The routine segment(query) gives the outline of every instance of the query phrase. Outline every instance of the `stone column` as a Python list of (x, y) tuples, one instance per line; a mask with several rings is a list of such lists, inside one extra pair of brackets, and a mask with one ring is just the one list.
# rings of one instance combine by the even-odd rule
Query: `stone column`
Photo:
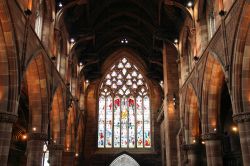
[(63, 166), (67, 166), (72, 165), (73, 166), (74, 165), (75, 153), (73, 152), (63, 152), (63, 156), (62, 163)]
[(62, 154), (64, 147), (62, 144), (51, 144), (53, 145), (49, 145), (49, 156), (50, 166), (61, 166), (62, 164)]
[(185, 151), (187, 155), (187, 159), (184, 163), (184, 165), (193, 166), (201, 166), (202, 164), (202, 146), (199, 144), (184, 144), (186, 145), (182, 145), (184, 146), (182, 147), (184, 151)]
[(47, 139), (47, 134), (39, 133), (31, 133), (28, 135), (27, 150), (28, 154), (27, 155), (27, 166), (40, 166), (42, 165), (43, 153), (43, 148), (44, 144)]
[(217, 133), (207, 133), (203, 135), (202, 134), (202, 139), (205, 143), (206, 150), (207, 166), (223, 166), (222, 148), (221, 143), (221, 136)]
[(249, 165), (250, 161), (250, 112), (243, 112), (241, 113), (235, 114), (233, 115), (233, 119), (237, 124), (238, 122), (238, 128), (240, 139), (241, 149), (243, 162), (244, 166), (245, 166)]
[(1, 112), (0, 115), (0, 165), (3, 166), (7, 166), (9, 152), (11, 140), (12, 134), (12, 129), (13, 123), (15, 123), (17, 119), (17, 116), (15, 115)]

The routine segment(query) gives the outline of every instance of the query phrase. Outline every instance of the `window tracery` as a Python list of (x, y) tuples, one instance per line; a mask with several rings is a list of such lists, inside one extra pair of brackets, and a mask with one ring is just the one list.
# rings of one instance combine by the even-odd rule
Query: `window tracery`
[(148, 91), (148, 87), (143, 76), (135, 65), (130, 62), (127, 58), (122, 58), (116, 63), (106, 75), (101, 85), (100, 90), (99, 96), (98, 125), (98, 148), (150, 148), (151, 146), (150, 102)]

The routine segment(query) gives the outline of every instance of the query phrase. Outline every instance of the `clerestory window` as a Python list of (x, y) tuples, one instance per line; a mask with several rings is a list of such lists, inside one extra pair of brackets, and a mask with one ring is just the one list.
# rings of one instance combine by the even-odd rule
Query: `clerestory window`
[(105, 75), (99, 91), (98, 123), (98, 148), (151, 148), (151, 131), (150, 108), (150, 100), (148, 91), (148, 87), (143, 76), (140, 72), (137, 67), (126, 58), (122, 58), (114, 65), (113, 65), (109, 72)]

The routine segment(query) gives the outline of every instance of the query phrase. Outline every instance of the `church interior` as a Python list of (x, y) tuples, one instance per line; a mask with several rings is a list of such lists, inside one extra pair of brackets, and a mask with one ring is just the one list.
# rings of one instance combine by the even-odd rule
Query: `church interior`
[(250, 162), (250, 103), (250, 0), (245, 0), (0, 0), (0, 166), (248, 166)]

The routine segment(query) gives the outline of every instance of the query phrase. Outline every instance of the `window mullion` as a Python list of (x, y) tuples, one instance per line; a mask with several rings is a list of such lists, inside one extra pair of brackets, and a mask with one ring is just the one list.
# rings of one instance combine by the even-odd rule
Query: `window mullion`
[(104, 128), (104, 148), (106, 148), (106, 104), (107, 96), (105, 96), (105, 115)]
[(112, 146), (114, 149), (114, 95), (112, 98)]
[(128, 110), (127, 117), (127, 146), (129, 149), (129, 111), (130, 113), (129, 108), (129, 99), (131, 98), (126, 97), (127, 99), (127, 112)]
[(145, 140), (144, 135), (144, 97), (142, 97), (142, 115), (143, 121), (142, 119), (143, 132), (143, 148), (145, 148), (144, 143), (144, 138)]
[(136, 101), (137, 97), (135, 97), (135, 111), (134, 109), (135, 113), (135, 148), (137, 148), (137, 106), (136, 108), (137, 104), (137, 99)]

